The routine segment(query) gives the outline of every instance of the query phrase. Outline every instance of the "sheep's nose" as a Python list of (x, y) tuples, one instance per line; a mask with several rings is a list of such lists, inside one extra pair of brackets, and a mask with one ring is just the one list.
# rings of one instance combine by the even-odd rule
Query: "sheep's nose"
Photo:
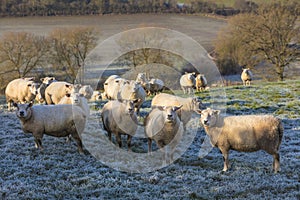
[(134, 110), (131, 108), (129, 108), (128, 111), (131, 112)]
[(208, 120), (206, 119), (202, 121), (204, 122), (202, 123), (207, 124), (208, 122)]
[(25, 111), (21, 111), (19, 112), (20, 116), (22, 116), (23, 117), (25, 113), (23, 112)]

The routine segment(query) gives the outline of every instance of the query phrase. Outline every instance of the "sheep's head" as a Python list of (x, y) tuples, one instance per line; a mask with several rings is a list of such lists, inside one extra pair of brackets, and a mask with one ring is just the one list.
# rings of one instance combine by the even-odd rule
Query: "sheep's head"
[(131, 115), (134, 114), (134, 110), (135, 104), (140, 100), (136, 99), (134, 100), (123, 100), (123, 102), (125, 105), (125, 114)]
[(51, 83), (56, 81), (55, 77), (45, 77), (40, 79), (42, 82), (42, 83), (47, 85), (48, 87)]
[(13, 104), (17, 109), (16, 114), (19, 119), (23, 119), (26, 120), (30, 118), (31, 116), (31, 111), (30, 107), (34, 104), (31, 102), (30, 103), (22, 104), (15, 103)]
[(163, 111), (164, 116), (166, 121), (164, 122), (168, 123), (171, 123), (175, 121), (177, 116), (177, 115), (176, 111), (180, 109), (183, 106), (181, 105), (179, 106), (160, 106), (157, 108), (161, 110), (162, 111)]
[(199, 97), (196, 97), (192, 98), (192, 109), (197, 112), (199, 110), (204, 108), (204, 107)]
[(30, 82), (27, 84), (27, 88), (28, 87), (31, 94), (36, 95), (38, 94), (39, 84), (38, 83)]
[(200, 111), (197, 112), (200, 114), (201, 114), (200, 121), (204, 127), (212, 127), (216, 124), (218, 117), (220, 113), (220, 110), (214, 110), (210, 108), (207, 108), (207, 109)]

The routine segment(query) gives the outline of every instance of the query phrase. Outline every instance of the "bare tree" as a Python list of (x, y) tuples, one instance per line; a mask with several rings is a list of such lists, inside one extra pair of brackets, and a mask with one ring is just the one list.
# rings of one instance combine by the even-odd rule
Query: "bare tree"
[(75, 80), (79, 69), (84, 67), (84, 62), (90, 50), (92, 50), (96, 45), (96, 32), (94, 28), (88, 27), (75, 27), (69, 28), (58, 29), (54, 30), (50, 35), (50, 39), (52, 44), (53, 59), (53, 64), (57, 70), (61, 70), (66, 74), (71, 82)]
[(300, 28), (296, 26), (299, 10), (299, 4), (295, 2), (293, 3), (281, 3), (261, 5), (257, 12), (257, 13), (244, 14), (238, 15), (229, 20), (227, 28), (223, 30), (220, 34), (219, 40), (216, 41), (216, 51), (220, 58), (229, 57), (231, 58), (240, 65), (254, 65), (266, 61), (273, 66), (279, 80), (284, 80), (284, 72), (287, 66), (296, 59), (299, 48), (292, 48), (293, 44), (299, 44), (300, 40)]
[(48, 44), (46, 39), (42, 36), (37, 36), (31, 33), (21, 32), (15, 32), (17, 33), (10, 32), (6, 32), (2, 37), (0, 43), (0, 54), (1, 72), (2, 74), (15, 73), (17, 77), (23, 77), (25, 76), (34, 69), (42, 64), (44, 56), (48, 49)]

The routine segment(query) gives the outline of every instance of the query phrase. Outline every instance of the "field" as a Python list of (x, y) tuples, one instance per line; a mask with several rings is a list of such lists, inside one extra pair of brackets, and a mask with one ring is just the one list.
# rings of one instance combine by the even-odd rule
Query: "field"
[[(222, 156), (218, 149), (210, 147), (205, 133), (199, 122), (199, 116), (195, 114), (188, 125), (183, 144), (175, 155), (176, 159), (174, 163), (166, 166), (158, 160), (148, 159), (147, 154), (147, 139), (136, 137), (132, 140), (133, 153), (127, 152), (126, 148), (121, 150), (107, 142), (107, 136), (102, 126), (100, 115), (101, 109), (105, 101), (91, 104), (91, 112), (86, 129), (82, 137), (86, 152), (84, 156), (78, 153), (74, 140), (67, 144), (65, 138), (56, 138), (45, 135), (43, 139), (44, 151), (35, 149), (32, 135), (23, 133), (19, 122), (14, 112), (7, 111), (4, 95), (0, 97), (0, 171), (0, 199), (133, 199), (265, 199), (300, 199), (300, 139), (299, 135), (300, 125), (300, 79), (294, 76), (295, 80), (287, 80), (283, 82), (265, 82), (261, 79), (254, 80), (253, 86), (247, 87), (237, 85), (225, 87), (212, 87), (207, 91), (195, 94), (202, 99), (205, 106), (223, 109), (222, 113), (228, 115), (259, 114), (272, 114), (282, 119), (284, 126), (284, 135), (280, 150), (281, 160), (281, 172), (274, 174), (272, 170), (272, 156), (262, 151), (251, 153), (230, 152), (230, 161), (231, 167), (228, 172), (221, 172), (223, 165)], [(219, 29), (225, 25), (224, 21), (196, 16), (174, 15), (128, 15), (122, 16), (113, 15), (109, 16), (24, 18), (10, 18), (0, 19), (0, 35), (6, 31), (28, 31), (43, 35), (49, 33), (53, 28), (78, 25), (92, 25), (100, 30), (100, 38), (99, 43), (119, 32), (133, 28), (157, 26), (171, 29), (186, 34), (207, 49), (211, 48), (211, 42)], [(150, 109), (151, 96), (142, 107), (142, 115), (146, 114)], [(140, 126), (137, 135), (142, 136), (144, 127)], [(228, 79), (241, 82), (237, 77)]]

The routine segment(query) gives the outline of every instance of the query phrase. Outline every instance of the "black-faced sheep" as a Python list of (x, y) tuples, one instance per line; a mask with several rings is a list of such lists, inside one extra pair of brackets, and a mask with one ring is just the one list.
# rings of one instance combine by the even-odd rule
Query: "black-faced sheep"
[(176, 113), (176, 111), (183, 106), (173, 106), (163, 107), (159, 106), (153, 109), (152, 109), (150, 113), (146, 116), (144, 123), (145, 129), (145, 134), (148, 139), (148, 152), (150, 153), (152, 150), (152, 140), (154, 140), (159, 148), (164, 152), (164, 156), (163, 160), (167, 163), (171, 163), (173, 160), (173, 156), (175, 149), (179, 142), (183, 134), (183, 126)]
[(134, 136), (137, 130), (138, 126), (138, 122), (136, 113), (134, 111), (134, 104), (138, 101), (136, 100), (114, 100), (106, 103), (103, 107), (101, 115), (104, 129), (105, 130), (107, 131), (110, 142), (111, 140), (111, 133), (115, 134), (117, 141), (118, 144), (120, 148), (122, 147), (121, 134), (127, 135), (127, 142), (128, 150), (132, 149), (131, 148), (131, 142), (132, 136)]
[(270, 115), (255, 115), (233, 116), (224, 117), (220, 115), (220, 111), (209, 108), (200, 112), (201, 116), (200, 120), (206, 132), (210, 139), (212, 145), (219, 148), (223, 155), (224, 159), (224, 166), (223, 171), (227, 171), (229, 167), (229, 162), (228, 158), (230, 149), (243, 152), (252, 152), (260, 150), (263, 150), (272, 155), (274, 160), (273, 163), (273, 168), (276, 174), (280, 170), (279, 153), (279, 149), (283, 135), (283, 128), (281, 120)]
[(42, 82), (39, 88), (38, 89), (38, 95), (37, 93), (36, 98), (37, 102), (41, 104), (45, 102), (45, 91), (46, 89), (51, 83), (56, 81), (55, 77), (45, 77), (40, 79)]
[(16, 79), (8, 83), (7, 88), (6, 86), (5, 93), (6, 99), (8, 106), (8, 110), (11, 110), (12, 106), (12, 103), (23, 103), (30, 102), (34, 100), (38, 92), (38, 87), (40, 86), (36, 83), (32, 81), (32, 78), (18, 78), (20, 79)]
[(21, 123), (22, 129), (25, 133), (31, 133), (34, 137), (35, 144), (36, 148), (43, 149), (42, 142), (43, 135), (45, 134), (56, 137), (65, 137), (71, 135), (77, 143), (79, 153), (83, 153), (82, 143), (80, 135), (83, 131), (85, 127), (86, 120), (86, 116), (80, 107), (71, 105), (48, 105), (50, 106), (38, 105), (32, 106), (32, 103), (26, 104), (14, 104), (17, 108), (16, 114), (19, 119)]
[(196, 81), (195, 80), (195, 75), (197, 75), (193, 72), (194, 73), (185, 73), (185, 74), (181, 76), (180, 81), (180, 85), (185, 95), (187, 92), (188, 94), (192, 94), (193, 92), (193, 90), (195, 86)]
[(252, 82), (253, 75), (249, 68), (245, 68), (247, 69), (243, 69), (241, 76), (242, 82), (243, 80), (243, 85), (246, 86), (248, 85), (249, 87), (251, 84), (251, 80)]

